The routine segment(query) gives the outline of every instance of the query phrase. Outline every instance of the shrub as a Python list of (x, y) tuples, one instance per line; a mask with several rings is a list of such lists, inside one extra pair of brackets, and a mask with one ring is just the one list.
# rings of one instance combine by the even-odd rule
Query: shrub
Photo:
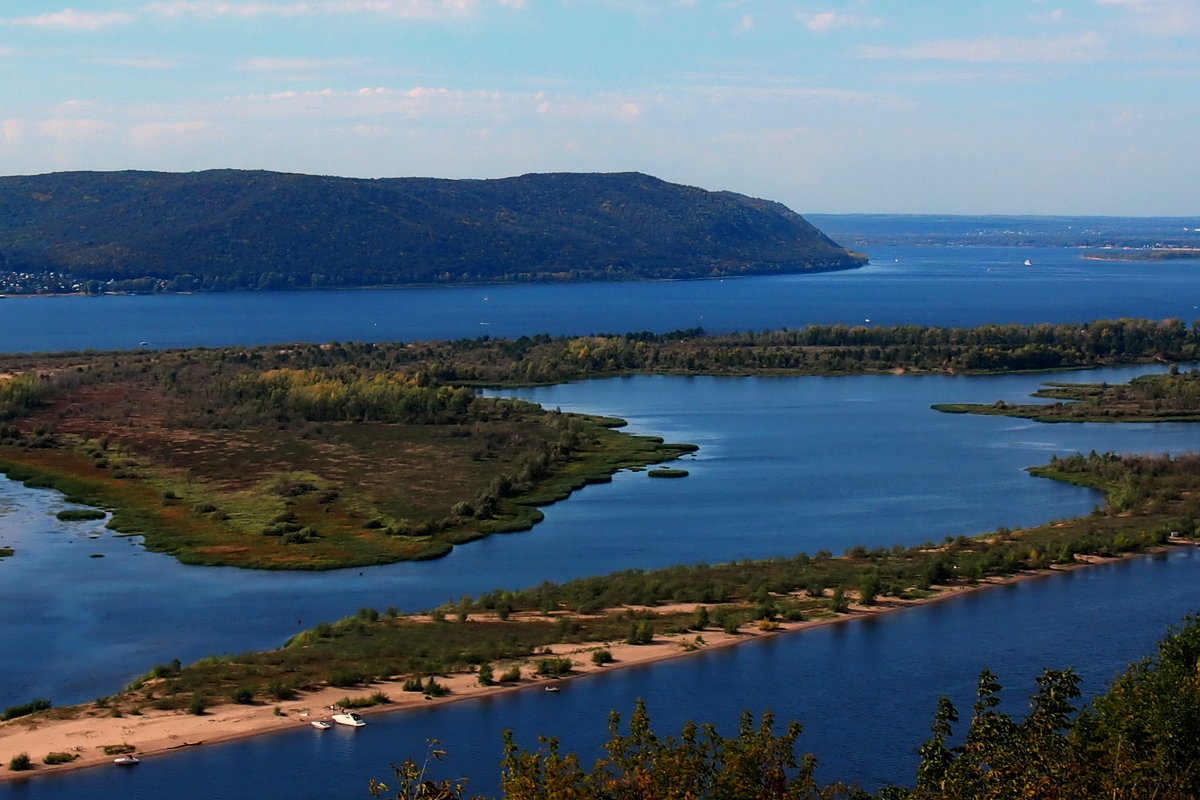
[(520, 681), (521, 677), (521, 670), (519, 665), (513, 665), (500, 675), (499, 680), (502, 683), (510, 683)]
[(137, 749), (132, 745), (125, 743), (110, 745), (105, 745), (101, 747), (104, 754), (109, 756), (129, 754), (134, 752)]
[(207, 706), (207, 699), (202, 692), (197, 692), (192, 695), (188, 708), (189, 713), (193, 715), (199, 716), (205, 713)]
[(349, 669), (339, 669), (331, 673), (327, 682), (332, 686), (345, 687), (350, 687), (359, 685), (367, 682), (368, 676), (360, 671)]
[(273, 679), (266, 686), (266, 694), (273, 699), (278, 700), (291, 700), (297, 695), (294, 689), (279, 679)]
[(11, 706), (5, 709), (0, 716), (0, 721), (5, 721), (30, 714), (39, 711), (51, 708), (52, 704), (49, 700), (38, 698), (24, 704)]
[(12, 771), (25, 771), (34, 768), (27, 753), (20, 753), (12, 758), (9, 763), (9, 769)]
[(614, 659), (611, 651), (606, 648), (599, 648), (592, 651), (591, 660), (597, 666), (601, 666), (607, 663), (611, 663)]
[(545, 658), (537, 660), (535, 669), (537, 674), (542, 676), (555, 677), (567, 674), (572, 671), (572, 663), (570, 659), (565, 657), (555, 657), (551, 658)]
[(236, 704), (248, 705), (253, 703), (254, 691), (251, 687), (239, 687), (231, 691), (230, 696), (231, 701)]
[(56, 752), (52, 752), (43, 757), (43, 763), (49, 765), (55, 765), (69, 763), (78, 758), (78, 754), (72, 753)]
[(480, 666), (477, 676), (477, 681), (480, 686), (488, 686), (494, 684), (494, 672), (493, 667), (489, 664), (485, 663)]
[(443, 696), (449, 693), (449, 689), (444, 685), (437, 681), (433, 676), (429, 676), (423, 687), (424, 694), (431, 696)]
[(402, 690), (408, 692), (421, 692), (423, 689), (423, 681), (418, 677), (414, 676), (405, 680), (402, 685)]

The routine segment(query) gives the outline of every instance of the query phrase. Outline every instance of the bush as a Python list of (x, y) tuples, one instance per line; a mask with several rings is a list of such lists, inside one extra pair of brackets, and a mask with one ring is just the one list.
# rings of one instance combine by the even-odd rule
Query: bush
[(12, 758), (9, 763), (9, 769), (12, 771), (25, 771), (34, 768), (27, 753), (20, 753)]
[(201, 692), (197, 692), (192, 695), (188, 708), (189, 713), (193, 715), (199, 716), (205, 713), (207, 706), (207, 699)]
[(43, 763), (47, 765), (55, 765), (69, 763), (78, 758), (78, 754), (72, 753), (56, 752), (52, 752), (43, 757)]
[(231, 701), (236, 704), (249, 705), (253, 703), (254, 691), (251, 687), (239, 687), (231, 691), (230, 696)]
[(490, 664), (485, 663), (480, 666), (477, 676), (477, 681), (480, 686), (488, 686), (494, 684), (494, 670)]
[(426, 695), (438, 697), (448, 694), (449, 690), (446, 686), (435, 680), (434, 676), (430, 676), (425, 683), (423, 687), (423, 691)]
[(414, 676), (405, 680), (402, 685), (402, 690), (408, 692), (421, 692), (423, 689), (423, 681), (418, 677)]
[(541, 676), (556, 677), (570, 673), (572, 670), (572, 663), (570, 659), (565, 657), (539, 658), (536, 663), (536, 673)]
[(606, 648), (599, 648), (592, 651), (591, 660), (597, 666), (601, 666), (605, 664), (613, 662), (614, 658), (610, 650)]
[(273, 679), (266, 686), (266, 694), (273, 699), (278, 700), (289, 700), (295, 698), (296, 694), (294, 689), (278, 679)]
[(49, 700), (38, 698), (27, 703), (8, 707), (4, 711), (0, 716), (0, 721), (7, 721), (15, 718), (51, 708), (52, 704)]
[(502, 683), (511, 683), (520, 681), (521, 677), (521, 670), (519, 665), (513, 665), (500, 675), (499, 680)]

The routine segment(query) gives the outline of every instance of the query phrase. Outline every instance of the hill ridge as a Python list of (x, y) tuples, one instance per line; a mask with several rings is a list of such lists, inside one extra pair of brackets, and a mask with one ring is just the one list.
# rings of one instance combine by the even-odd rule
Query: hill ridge
[(275, 289), (407, 284), (704, 277), (849, 269), (862, 263), (786, 206), (769, 200), (675, 184), (644, 173), (533, 173), (500, 179), (352, 178), (259, 170), (213, 169), (183, 173), (128, 170), (105, 172), (77, 171), (0, 178), (0, 272), (65, 273), (97, 290)]

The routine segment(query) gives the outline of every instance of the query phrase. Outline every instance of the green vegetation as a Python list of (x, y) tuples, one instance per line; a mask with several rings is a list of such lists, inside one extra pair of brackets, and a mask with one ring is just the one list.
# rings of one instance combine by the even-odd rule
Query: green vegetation
[[(188, 563), (288, 569), (323, 569), (440, 557), (453, 547), (492, 534), (526, 530), (543, 517), (538, 509), (620, 469), (667, 461), (696, 448), (618, 432), (622, 422), (543, 410), (526, 402), (476, 397), (472, 389), (436, 384), (418, 363), (414, 372), (397, 371), (395, 361), (404, 346), (300, 345), (283, 348), (197, 350), (165, 353), (75, 354), (0, 359), (13, 377), (0, 380), (0, 469), (14, 479), (61, 490), (71, 501), (112, 510), (111, 529), (144, 536), (148, 548), (168, 552)], [(71, 510), (67, 518), (98, 517), (103, 512)]]
[(15, 552), (12, 548), (4, 547), (0, 547), (0, 558), (12, 556)]
[(104, 511), (97, 509), (67, 509), (57, 513), (56, 518), (62, 521), (83, 521), (104, 519), (107, 515)]
[(690, 474), (687, 470), (675, 468), (657, 468), (648, 470), (648, 476), (655, 478), (679, 478), (686, 477)]
[(506, 664), (498, 682), (519, 681), (523, 664), (538, 673), (548, 645), (621, 641), (640, 643), (712, 625), (733, 634), (752, 622), (761, 630), (774, 630), (779, 619), (802, 620), (850, 611), (853, 604), (885, 606), (899, 599), (922, 599), (945, 588), (1159, 547), (1176, 537), (1195, 537), (1200, 519), (1200, 456), (1125, 457), (1091, 454), (1054, 459), (1033, 473), (1099, 489), (1109, 498), (1106, 507), (1087, 516), (1020, 530), (1002, 529), (976, 537), (960, 536), (912, 547), (850, 548), (841, 558), (825, 552), (762, 560), (626, 571), (512, 591), (497, 590), (459, 599), (419, 617), (361, 609), (354, 615), (301, 632), (276, 651), (208, 657), (188, 666), (160, 664), (107, 704), (124, 711), (151, 703), (164, 708), (186, 708), (185, 697), (230, 698), (235, 691), (257, 702), (328, 685), (365, 686), (379, 679), (406, 679), (404, 690), (429, 692), (434, 675), (480, 671), (480, 679), (491, 680), (493, 665)]
[[(795, 720), (776, 733), (774, 715), (767, 710), (756, 720), (746, 711), (734, 737), (722, 737), (714, 726), (686, 723), (677, 737), (654, 732), (645, 703), (637, 700), (625, 731), (617, 714), (612, 712), (603, 756), (589, 767), (577, 754), (561, 752), (555, 740), (542, 739), (538, 750), (523, 750), (506, 732), (502, 768), (502, 797), (516, 800), (660, 800), (667, 798), (709, 800), (1007, 800), (1018, 797), (1045, 800), (1148, 800), (1190, 800), (1200, 795), (1200, 693), (1200, 621), (1194, 615), (1160, 642), (1157, 653), (1129, 666), (1107, 691), (1082, 710), (1077, 708), (1079, 677), (1071, 670), (1045, 670), (1037, 679), (1027, 714), (1019, 720), (997, 709), (1001, 687), (994, 674), (984, 669), (964, 736), (953, 736), (960, 714), (944, 696), (939, 701), (931, 728), (933, 736), (919, 747), (920, 760), (913, 790), (889, 785), (874, 793), (841, 784), (821, 785), (815, 780), (816, 759), (796, 753), (801, 727)], [(465, 798), (464, 781), (433, 781), (429, 761), (419, 765), (410, 759), (395, 768), (397, 800), (436, 796), (448, 800)], [(381, 797), (389, 788), (372, 780), (371, 795)]]
[(47, 753), (43, 758), (43, 763), (47, 765), (57, 765), (69, 763), (79, 758), (79, 754), (75, 753), (55, 752)]
[(25, 771), (33, 769), (33, 764), (27, 753), (21, 753), (11, 758), (8, 767), (10, 771)]
[(31, 714), (40, 711), (46, 710), (51, 708), (52, 704), (49, 700), (38, 698), (26, 703), (7, 707), (0, 715), (0, 722), (6, 721)]
[(1084, 255), (1085, 259), (1105, 261), (1144, 261), (1148, 262), (1157, 261), (1189, 260), (1200, 259), (1200, 248), (1192, 247), (1188, 248), (1151, 248), (1128, 250), (1113, 250), (1091, 251)]
[(182, 174), (145, 172), (65, 173), (0, 178), (0, 261), (8, 271), (44, 273), (47, 280), (2, 286), (7, 293), (38, 290), (133, 291), (266, 290), (407, 284), (692, 278), (761, 273), (791, 273), (861, 266), (866, 257), (850, 254), (783, 205), (727, 192), (709, 192), (634, 173), (529, 175), (498, 180), (444, 180), (417, 178), (366, 180), (255, 171), (213, 170)]
[(1200, 370), (1181, 372), (1173, 366), (1170, 373), (1138, 376), (1123, 384), (1111, 385), (1107, 383), (1093, 384), (1049, 383), (1032, 396), (1060, 401), (1050, 404), (1008, 404), (1002, 400), (990, 405), (968, 404), (938, 404), (933, 409), (950, 413), (967, 413), (1019, 417), (1044, 422), (1189, 422), (1200, 421)]

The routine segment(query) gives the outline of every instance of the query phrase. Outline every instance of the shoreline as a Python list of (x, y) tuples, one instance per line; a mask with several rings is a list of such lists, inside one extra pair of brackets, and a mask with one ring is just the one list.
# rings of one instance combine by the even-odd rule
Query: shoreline
[[(670, 636), (658, 636), (649, 644), (633, 645), (622, 642), (594, 642), (555, 644), (547, 654), (581, 659), (570, 674), (560, 678), (526, 677), (517, 683), (480, 686), (475, 673), (456, 673), (439, 679), (451, 692), (436, 699), (400, 689), (404, 680), (378, 681), (357, 689), (326, 687), (277, 704), (240, 705), (226, 702), (199, 716), (182, 711), (147, 711), (140, 715), (112, 716), (87, 716), (54, 720), (55, 709), (0, 723), (0, 783), (112, 764), (115, 754), (103, 754), (103, 746), (131, 745), (138, 757), (153, 757), (188, 748), (231, 741), (310, 726), (311, 721), (330, 717), (330, 707), (345, 697), (384, 691), (391, 697), (390, 703), (357, 710), (365, 717), (469, 700), (487, 696), (559, 685), (605, 671), (653, 664), (703, 652), (913, 608), (1001, 586), (1149, 555), (1185, 545), (1198, 546), (1190, 540), (1175, 537), (1164, 547), (1107, 557), (1079, 556), (1074, 564), (1052, 566), (1044, 570), (1026, 571), (1000, 578), (987, 578), (974, 583), (939, 586), (936, 594), (915, 600), (885, 598), (870, 608), (853, 605), (847, 613), (794, 622), (779, 620), (776, 630), (762, 631), (750, 623), (735, 635), (713, 628)], [(25, 752), (35, 766), (26, 772), (7, 770), (8, 759)], [(590, 662), (590, 651), (601, 647), (609, 649), (615, 661), (600, 667)], [(40, 761), (48, 753), (77, 754), (75, 761), (47, 766)], [(689, 649), (684, 648), (699, 635), (705, 644)], [(511, 661), (527, 666), (537, 655)], [(689, 611), (698, 604), (683, 604)]]

